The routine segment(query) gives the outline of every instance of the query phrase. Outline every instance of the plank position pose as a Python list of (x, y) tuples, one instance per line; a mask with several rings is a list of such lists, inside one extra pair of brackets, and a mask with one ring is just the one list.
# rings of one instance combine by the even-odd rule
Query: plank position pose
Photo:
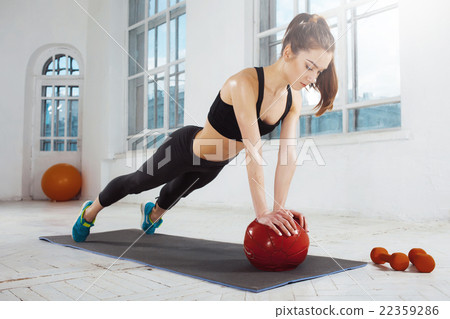
[[(306, 229), (307, 225), (303, 215), (297, 212), (283, 209), (295, 168), (296, 156), (294, 147), (288, 147), (288, 140), (296, 138), (296, 125), (299, 120), (302, 103), (301, 89), (308, 86), (319, 91), (322, 97), (316, 107), (318, 116), (331, 109), (337, 92), (337, 79), (333, 57), (335, 46), (333, 36), (326, 21), (320, 16), (303, 13), (296, 16), (290, 23), (283, 37), (281, 56), (276, 62), (266, 67), (247, 68), (232, 76), (225, 82), (211, 107), (204, 127), (189, 125), (174, 131), (148, 160), (136, 172), (115, 178), (103, 189), (95, 200), (84, 203), (72, 231), (73, 239), (78, 242), (86, 239), (98, 213), (104, 208), (111, 205), (129, 194), (137, 194), (163, 185), (156, 203), (148, 202), (141, 205), (142, 221), (142, 229), (148, 234), (153, 234), (163, 221), (161, 216), (178, 202), (181, 197), (185, 197), (195, 190), (203, 187), (212, 181), (228, 163), (236, 157), (241, 150), (245, 149), (249, 185), (257, 221), (268, 226), (281, 236), (283, 232), (287, 237), (296, 231), (294, 217), (299, 219), (301, 226)], [(273, 131), (281, 121), (280, 145), (275, 180), (273, 210), (268, 209), (265, 197), (263, 168), (262, 163), (261, 136)], [(280, 158), (287, 159), (286, 165), (281, 165)]]

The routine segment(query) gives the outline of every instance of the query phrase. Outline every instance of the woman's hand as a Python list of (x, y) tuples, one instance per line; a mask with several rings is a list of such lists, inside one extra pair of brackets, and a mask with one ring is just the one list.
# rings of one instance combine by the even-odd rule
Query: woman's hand
[(268, 226), (276, 233), (280, 236), (282, 236), (282, 232), (288, 236), (290, 236), (295, 233), (296, 235), (297, 231), (295, 222), (293, 218), (294, 216), (289, 210), (283, 209), (278, 209), (278, 210), (265, 213), (265, 214), (257, 218), (257, 221), (262, 224)]
[(308, 226), (305, 218), (304, 215), (299, 212), (292, 210), (288, 210), (289, 212), (293, 214), (294, 218), (298, 220), (301, 227), (307, 232), (309, 232)]
[(299, 212), (291, 210), (285, 209), (277, 209), (279, 210), (268, 212), (257, 219), (257, 221), (262, 224), (269, 226), (272, 230), (280, 236), (282, 236), (282, 232), (288, 236), (290, 236), (295, 233), (296, 235), (297, 230), (294, 218), (298, 221), (301, 227), (307, 232), (309, 232), (305, 217)]

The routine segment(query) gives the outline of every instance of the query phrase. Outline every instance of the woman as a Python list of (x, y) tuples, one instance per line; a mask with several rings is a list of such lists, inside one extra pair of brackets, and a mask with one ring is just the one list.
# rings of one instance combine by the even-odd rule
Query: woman
[[(286, 140), (296, 138), (295, 130), (300, 114), (302, 104), (301, 89), (309, 86), (321, 92), (321, 99), (316, 107), (318, 116), (331, 109), (337, 92), (337, 80), (333, 58), (334, 48), (334, 39), (325, 20), (320, 16), (303, 13), (296, 16), (288, 26), (283, 39), (281, 57), (273, 64), (263, 68), (247, 68), (229, 78), (222, 87), (210, 110), (204, 128), (190, 125), (174, 131), (140, 169), (133, 173), (115, 178), (107, 185), (94, 202), (88, 201), (83, 204), (72, 233), (74, 241), (84, 241), (87, 237), (98, 213), (103, 209), (129, 194), (136, 194), (165, 184), (155, 204), (150, 202), (141, 205), (142, 221), (142, 229), (151, 235), (162, 223), (161, 216), (181, 198), (211, 182), (229, 162), (235, 158), (241, 150), (246, 149), (248, 179), (255, 212), (258, 222), (268, 226), (281, 236), (282, 232), (288, 236), (296, 232), (294, 217), (299, 219), (302, 227), (307, 228), (305, 219), (300, 213), (284, 209), (284, 205), (295, 168), (295, 151), (287, 147)], [(261, 164), (261, 136), (272, 131), (282, 120), (279, 157), (288, 158), (288, 165), (277, 165), (275, 183), (274, 205), (272, 210), (268, 209), (265, 198), (263, 168)]]

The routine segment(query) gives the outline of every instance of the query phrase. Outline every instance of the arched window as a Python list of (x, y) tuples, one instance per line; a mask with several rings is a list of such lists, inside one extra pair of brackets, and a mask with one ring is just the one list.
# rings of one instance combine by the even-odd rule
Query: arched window
[(80, 73), (79, 67), (77, 61), (73, 57), (62, 54), (57, 54), (57, 55), (50, 57), (44, 65), (42, 75), (52, 76), (55, 75), (79, 75)]
[(44, 64), (42, 69), (41, 88), (40, 147), (40, 151), (56, 151), (60, 152), (67, 151), (78, 151), (78, 136), (80, 87), (78, 77), (80, 73), (79, 63), (72, 56), (64, 54), (55, 54), (49, 58)]

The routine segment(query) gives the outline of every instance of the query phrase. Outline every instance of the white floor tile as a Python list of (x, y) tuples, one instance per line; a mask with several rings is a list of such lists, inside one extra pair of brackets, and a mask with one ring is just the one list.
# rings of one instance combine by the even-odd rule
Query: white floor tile
[[(450, 254), (446, 246), (450, 238), (450, 226), (448, 222), (431, 222), (426, 225), (411, 222), (393, 221), (334, 215), (330, 216), (307, 214), (311, 241), (310, 254), (365, 261), (369, 263), (366, 267), (355, 270), (288, 285), (260, 293), (251, 293), (144, 266), (128, 261), (119, 260), (104, 274), (114, 260), (106, 257), (54, 245), (38, 240), (38, 236), (69, 234), (82, 202), (53, 203), (45, 201), (23, 201), (19, 202), (0, 202), (0, 300), (76, 300), (82, 295), (81, 300), (390, 300), (450, 300)], [(199, 208), (179, 204), (165, 215), (161, 233), (237, 243), (242, 243), (246, 226), (255, 218), (249, 210), (224, 210), (218, 207)], [(438, 263), (432, 274), (421, 274), (412, 266), (404, 272), (393, 271), (388, 264), (375, 266), (370, 260), (370, 250), (376, 246), (383, 246), (390, 252), (400, 251), (407, 254), (410, 248), (419, 247), (425, 249)], [(140, 218), (139, 205), (119, 203), (105, 209), (98, 217), (93, 232), (97, 232), (128, 228), (138, 228)], [(89, 286), (101, 276), (94, 285)]]

